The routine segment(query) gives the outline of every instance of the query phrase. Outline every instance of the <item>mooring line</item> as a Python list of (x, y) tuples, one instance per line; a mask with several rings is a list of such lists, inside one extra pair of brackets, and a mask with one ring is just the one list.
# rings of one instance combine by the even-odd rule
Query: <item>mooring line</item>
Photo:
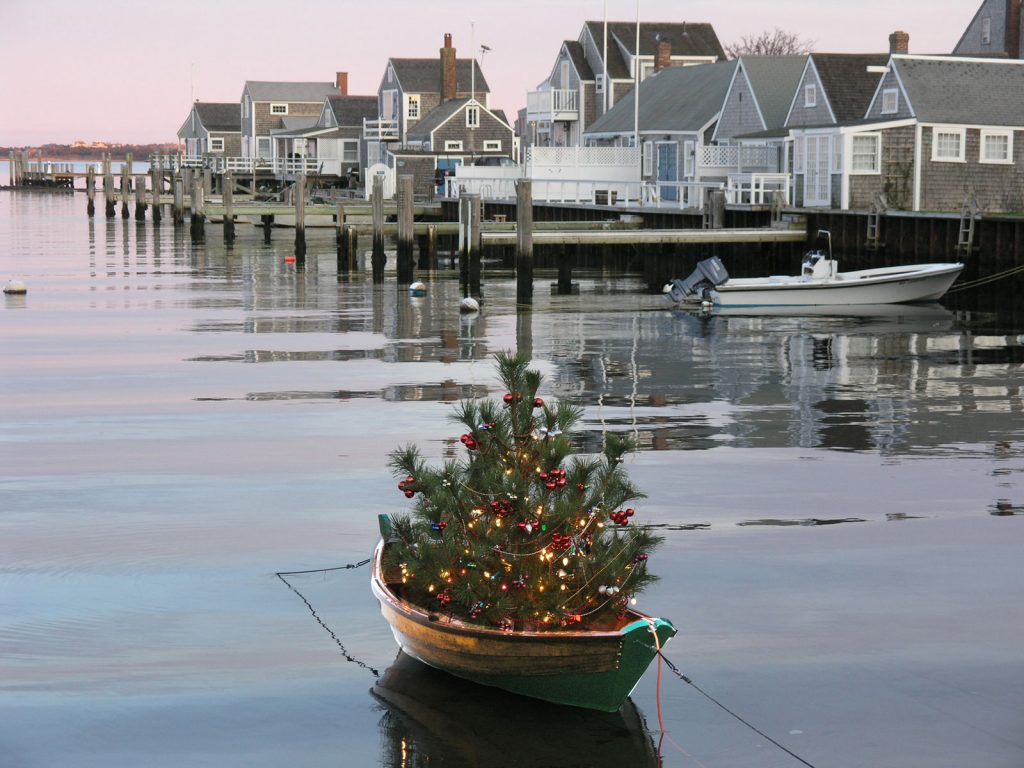
[(659, 649), (658, 655), (679, 679), (692, 687), (731, 716), (798, 761), (809, 768), (815, 768), (815, 766), (792, 751), (777, 741), (714, 698), (681, 672)]
[(347, 661), (355, 664), (369, 671), (375, 678), (379, 678), (380, 674), (378, 670), (351, 655), (347, 650), (339, 637), (320, 617), (308, 599), (285, 578), (285, 576), (318, 573), (342, 570), (349, 570), (361, 567), (372, 561), (372, 557), (356, 563), (337, 567), (288, 572), (275, 572), (275, 576), (279, 578), (284, 584), (302, 600), (316, 621), (331, 637), (339, 648), (343, 656)]

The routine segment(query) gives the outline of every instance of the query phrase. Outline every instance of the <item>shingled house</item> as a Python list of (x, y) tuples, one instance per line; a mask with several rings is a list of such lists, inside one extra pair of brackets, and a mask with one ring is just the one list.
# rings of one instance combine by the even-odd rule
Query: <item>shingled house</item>
[(955, 47), (952, 54), (976, 57), (994, 57), (1021, 58), (1021, 41), (1024, 34), (1024, 22), (1021, 11), (1022, 0), (983, 0), (977, 11)]
[(189, 115), (177, 132), (178, 139), (185, 145), (185, 161), (192, 164), (203, 162), (204, 156), (232, 157), (240, 155), (241, 141), (239, 107), (237, 103), (217, 103), (196, 101), (193, 105)]
[(258, 158), (269, 159), (274, 157), (272, 131), (284, 128), (309, 128), (321, 114), (325, 97), (343, 95), (343, 90), (338, 86), (346, 86), (348, 73), (339, 73), (336, 82), (284, 82), (246, 81), (241, 98), (241, 156), (247, 158)]
[(712, 26), (705, 23), (673, 22), (644, 22), (639, 25), (639, 49), (637, 49), (637, 24), (633, 22), (612, 22), (586, 21), (576, 40), (567, 40), (562, 43), (548, 78), (535, 91), (528, 94), (524, 141), (531, 145), (550, 146), (578, 146), (583, 144), (583, 135), (596, 120), (612, 108), (633, 89), (637, 73), (641, 82), (652, 72), (669, 67), (704, 64), (726, 59), (724, 50)]
[(367, 144), (368, 168), (381, 163), (391, 175), (413, 174), (416, 178), (415, 189), (417, 194), (429, 194), (437, 188), (439, 179), (459, 164), (473, 161), (483, 155), (515, 156), (515, 133), (502, 112), (489, 109), (489, 87), (476, 59), (459, 59), (450, 34), (445, 34), (438, 58), (427, 59), (389, 58), (378, 91), (378, 118), (365, 121), (363, 136)]

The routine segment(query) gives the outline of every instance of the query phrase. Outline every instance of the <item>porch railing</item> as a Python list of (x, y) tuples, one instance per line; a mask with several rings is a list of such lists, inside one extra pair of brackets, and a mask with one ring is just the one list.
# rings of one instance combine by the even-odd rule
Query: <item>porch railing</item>
[(551, 121), (578, 120), (579, 116), (578, 95), (577, 91), (568, 89), (551, 89), (529, 92), (527, 104), (527, 121)]
[(398, 120), (392, 119), (378, 119), (372, 120), (363, 118), (363, 139), (370, 141), (398, 141), (400, 137), (399, 132), (399, 124)]

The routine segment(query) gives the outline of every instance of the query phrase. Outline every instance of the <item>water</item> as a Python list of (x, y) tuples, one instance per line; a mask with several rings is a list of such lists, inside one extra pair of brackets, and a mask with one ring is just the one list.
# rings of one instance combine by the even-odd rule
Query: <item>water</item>
[[(313, 233), (305, 267), (289, 264), (291, 232), (277, 229), (271, 246), (249, 227), (230, 251), (211, 225), (206, 246), (191, 246), (185, 229), (86, 218), (83, 194), (1, 193), (0, 280), (22, 279), (30, 293), (3, 297), (0, 447), (0, 764), (7, 766), (269, 766), (656, 765), (659, 736), (656, 667), (649, 669), (624, 712), (610, 717), (547, 709), (396, 664), (393, 640), (369, 592), (366, 568), (290, 578), (344, 647), (344, 652), (275, 573), (361, 561), (376, 543), (376, 515), (403, 506), (385, 463), (389, 450), (413, 441), (434, 461), (460, 449), (448, 412), (458, 397), (499, 394), (488, 357), (500, 349), (528, 349), (547, 377), (544, 395), (576, 397), (587, 409), (579, 443), (595, 451), (607, 429), (631, 432), (643, 449), (628, 461), (631, 476), (650, 496), (638, 511), (668, 537), (651, 566), (663, 579), (644, 596), (641, 608), (673, 619), (681, 630), (666, 652), (700, 688), (816, 766), (1024, 765), (1024, 588), (1018, 563), (1024, 538), (1023, 328), (1010, 285), (996, 300), (961, 293), (940, 306), (895, 308), (848, 316), (696, 316), (670, 311), (634, 278), (582, 272), (578, 297), (549, 296), (550, 275), (538, 276), (535, 309), (516, 312), (513, 276), (488, 266), (482, 315), (460, 318), (455, 272), (431, 274), (429, 296), (414, 301), (390, 281), (376, 290), (362, 273), (338, 280), (330, 233)], [(661, 678), (662, 764), (669, 766), (794, 766), (797, 761), (664, 670)], [(385, 674), (389, 688), (377, 688), (372, 670)]]

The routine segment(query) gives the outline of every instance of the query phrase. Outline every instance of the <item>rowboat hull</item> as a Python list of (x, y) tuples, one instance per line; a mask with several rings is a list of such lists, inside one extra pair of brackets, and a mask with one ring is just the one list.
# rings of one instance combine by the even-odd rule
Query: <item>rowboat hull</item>
[(402, 599), (391, 590), (384, 579), (381, 564), (384, 542), (375, 551), (371, 588), (399, 646), (405, 653), (433, 667), (480, 684), (555, 703), (611, 712), (619, 709), (661, 647), (677, 632), (671, 623), (632, 611), (624, 626), (617, 630), (593, 631), (508, 632), (470, 624), (424, 610)]
[(871, 304), (885, 304), (934, 301), (940, 298), (947, 292), (962, 270), (963, 263), (936, 263), (871, 269), (841, 273), (830, 278), (818, 279), (801, 276), (784, 276), (729, 280), (712, 290), (712, 300), (715, 305), (723, 307), (785, 306), (841, 306)]

